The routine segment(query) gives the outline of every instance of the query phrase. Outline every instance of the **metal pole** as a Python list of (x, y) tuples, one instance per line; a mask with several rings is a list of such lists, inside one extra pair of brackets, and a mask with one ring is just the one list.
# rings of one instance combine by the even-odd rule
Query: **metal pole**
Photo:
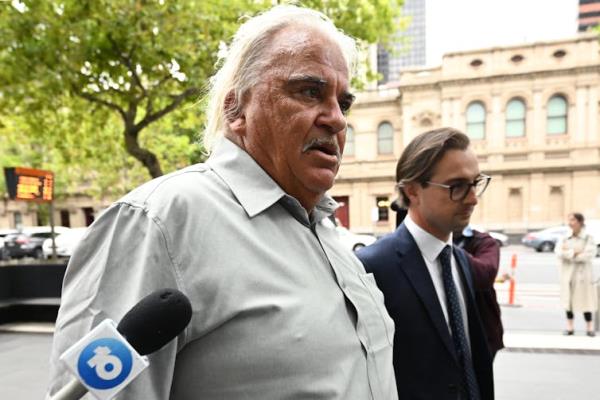
[(57, 260), (55, 236), (54, 211), (53, 200), (51, 200), (49, 204), (49, 218), (51, 230), (52, 250), (52, 260)]

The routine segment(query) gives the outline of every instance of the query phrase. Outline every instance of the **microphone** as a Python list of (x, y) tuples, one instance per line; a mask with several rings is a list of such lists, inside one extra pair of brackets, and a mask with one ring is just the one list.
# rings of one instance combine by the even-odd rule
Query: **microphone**
[(178, 335), (189, 324), (192, 314), (191, 303), (185, 295), (176, 289), (160, 289), (146, 296), (127, 312), (117, 326), (109, 318), (103, 321), (85, 336), (63, 353), (60, 358), (77, 378), (71, 381), (57, 392), (50, 400), (66, 400), (79, 399), (89, 391), (99, 399), (110, 399), (125, 387), (144, 369), (149, 365), (145, 355), (159, 350)]

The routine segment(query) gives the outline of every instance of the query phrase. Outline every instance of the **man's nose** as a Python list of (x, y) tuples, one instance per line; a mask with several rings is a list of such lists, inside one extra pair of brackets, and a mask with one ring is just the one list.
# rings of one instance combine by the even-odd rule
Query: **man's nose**
[(337, 99), (330, 99), (324, 103), (320, 113), (316, 121), (317, 126), (321, 127), (327, 130), (330, 134), (335, 134), (345, 129), (347, 124), (345, 116), (341, 109)]
[(464, 203), (472, 205), (476, 205), (478, 202), (478, 198), (476, 194), (476, 187), (474, 186), (470, 186), (468, 193), (464, 200)]

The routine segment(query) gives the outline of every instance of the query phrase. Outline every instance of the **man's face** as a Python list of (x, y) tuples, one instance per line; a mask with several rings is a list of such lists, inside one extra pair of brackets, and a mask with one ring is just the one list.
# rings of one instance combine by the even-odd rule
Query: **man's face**
[[(450, 199), (449, 189), (429, 184), (423, 186), (413, 181), (407, 189), (411, 201), (410, 206), (411, 217), (424, 229), (439, 239), (446, 241), (452, 231), (462, 231), (468, 224), (472, 213), (477, 202), (477, 198), (472, 188), (462, 201), (454, 201)], [(478, 177), (480, 173), (476, 157), (471, 150), (448, 150), (435, 167), (430, 182), (448, 185), (463, 182), (471, 183)]]
[(265, 57), (269, 60), (269, 66), (263, 73), (260, 81), (243, 100), (242, 115), (234, 121), (229, 126), (237, 141), (282, 188), (285, 192), (299, 200), (304, 207), (310, 211), (326, 191), (331, 188), (338, 170), (345, 143), (346, 123), (345, 114), (354, 99), (348, 90), (348, 72), (344, 58), (338, 46), (321, 33), (310, 28), (288, 27), (277, 33), (274, 37)]

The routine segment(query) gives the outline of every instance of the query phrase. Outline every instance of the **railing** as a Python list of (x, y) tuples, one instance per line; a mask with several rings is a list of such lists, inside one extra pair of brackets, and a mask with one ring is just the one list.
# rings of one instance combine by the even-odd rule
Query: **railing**
[(20, 321), (36, 321), (53, 322), (56, 317), (60, 300), (63, 279), (66, 267), (65, 263), (36, 262), (38, 263), (4, 263), (0, 268), (0, 323)]

